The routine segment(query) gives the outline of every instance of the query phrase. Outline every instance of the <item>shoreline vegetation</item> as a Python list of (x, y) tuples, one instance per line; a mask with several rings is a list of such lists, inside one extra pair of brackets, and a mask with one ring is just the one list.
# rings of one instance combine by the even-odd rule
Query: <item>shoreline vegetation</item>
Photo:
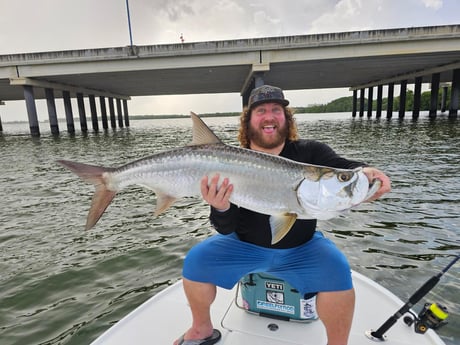
[[(292, 107), (295, 114), (316, 113), (328, 113), (347, 112), (351, 113), (353, 109), (353, 99), (352, 95), (347, 97), (342, 97), (325, 104), (314, 104), (302, 107)], [(148, 115), (130, 115), (128, 119), (133, 120), (166, 119), (184, 118), (188, 118), (190, 114), (165, 114), (155, 115), (152, 114)], [(426, 91), (421, 94), (420, 111), (429, 110), (430, 106), (431, 91)], [(239, 116), (241, 112), (219, 112), (215, 113), (200, 113), (199, 116), (204, 118), (207, 117), (220, 117)], [(406, 93), (406, 105), (405, 109), (409, 111), (413, 108), (414, 98), (414, 92), (408, 89)], [(400, 96), (395, 96), (393, 103), (393, 111), (398, 111), (400, 104)], [(382, 98), (382, 111), (387, 111), (388, 100), (387, 98)], [(448, 109), (450, 104), (450, 97), (451, 93), (449, 88), (446, 99), (446, 109)], [(368, 104), (368, 99), (364, 98), (364, 108), (367, 112)], [(377, 101), (373, 99), (373, 109), (377, 109)], [(9, 123), (27, 123), (27, 121), (9, 121)], [(439, 93), (438, 100), (438, 105), (441, 104), (441, 93)], [(360, 98), (357, 98), (357, 107), (359, 112)], [(40, 122), (49, 122), (47, 119)], [(78, 122), (78, 118), (74, 120)]]
[[(328, 113), (347, 112), (351, 113), (353, 109), (353, 99), (352, 95), (347, 97), (342, 97), (325, 104), (315, 104), (302, 107), (292, 107), (295, 114), (316, 113)], [(168, 115), (140, 115), (130, 116), (130, 119), (157, 119), (180, 118), (188, 118), (189, 114), (172, 114)], [(430, 91), (421, 93), (420, 110), (425, 111), (430, 109), (431, 95)], [(221, 112), (217, 113), (200, 113), (199, 117), (218, 117), (239, 116), (240, 112)], [(406, 92), (406, 105), (405, 109), (409, 111), (413, 109), (414, 97), (414, 92), (408, 89)], [(400, 106), (400, 96), (395, 96), (393, 102), (393, 111), (397, 111)], [(382, 111), (387, 111), (388, 102), (388, 98), (382, 98)], [(450, 86), (447, 94), (446, 107), (448, 110), (450, 103)], [(364, 98), (364, 108), (367, 112), (368, 103), (368, 99)], [(377, 101), (374, 99), (372, 104), (374, 111), (377, 107)], [(439, 93), (438, 100), (438, 105), (441, 104), (441, 93)], [(357, 105), (359, 109), (360, 98), (357, 98)]]

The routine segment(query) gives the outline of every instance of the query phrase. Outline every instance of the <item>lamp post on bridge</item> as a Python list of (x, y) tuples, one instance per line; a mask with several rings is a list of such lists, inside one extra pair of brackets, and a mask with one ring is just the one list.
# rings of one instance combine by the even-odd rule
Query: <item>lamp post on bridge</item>
[(132, 33), (131, 24), (130, 15), (129, 4), (129, 0), (126, 0), (127, 16), (128, 21), (128, 25), (130, 40), (130, 45), (132, 51), (133, 45)]

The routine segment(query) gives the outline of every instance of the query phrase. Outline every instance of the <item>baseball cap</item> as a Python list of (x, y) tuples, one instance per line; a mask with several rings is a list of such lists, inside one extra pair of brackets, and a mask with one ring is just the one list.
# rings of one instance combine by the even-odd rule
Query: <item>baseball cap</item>
[(284, 96), (283, 92), (280, 88), (269, 85), (263, 85), (252, 90), (249, 98), (248, 105), (249, 109), (254, 107), (263, 103), (271, 102), (278, 103), (284, 106), (288, 106), (289, 102)]

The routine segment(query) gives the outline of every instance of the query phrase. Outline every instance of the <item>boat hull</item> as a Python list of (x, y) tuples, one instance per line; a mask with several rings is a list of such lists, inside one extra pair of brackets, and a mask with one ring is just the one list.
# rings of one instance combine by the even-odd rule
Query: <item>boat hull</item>
[[(326, 333), (322, 322), (318, 320), (306, 323), (301, 322), (277, 320), (252, 314), (240, 309), (235, 303), (236, 289), (226, 290), (219, 288), (216, 299), (212, 306), (211, 312), (214, 326), (220, 330), (222, 334), (221, 345), (239, 345), (244, 344), (259, 345), (319, 345), (327, 343)], [(189, 308), (183, 292), (181, 280), (151, 298), (114, 325), (94, 341), (91, 345), (118, 345), (135, 344), (140, 345), (162, 344), (170, 345), (191, 325), (191, 317)], [(355, 345), (367, 345), (379, 343), (366, 337), (365, 332), (379, 327), (404, 304), (399, 298), (375, 282), (357, 272), (353, 272), (353, 281), (356, 292), (356, 300), (355, 313), (349, 343)], [(446, 345), (434, 331), (430, 330), (424, 335), (416, 334), (412, 328), (406, 325), (400, 319), (386, 334), (387, 339), (383, 344), (394, 345)]]

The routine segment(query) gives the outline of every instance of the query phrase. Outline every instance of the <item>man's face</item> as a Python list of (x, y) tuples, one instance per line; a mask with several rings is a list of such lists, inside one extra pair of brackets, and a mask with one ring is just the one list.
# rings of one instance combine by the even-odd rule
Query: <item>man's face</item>
[(248, 134), (251, 148), (256, 149), (272, 149), (283, 145), (288, 135), (288, 129), (283, 106), (277, 103), (264, 103), (252, 109), (249, 124)]

